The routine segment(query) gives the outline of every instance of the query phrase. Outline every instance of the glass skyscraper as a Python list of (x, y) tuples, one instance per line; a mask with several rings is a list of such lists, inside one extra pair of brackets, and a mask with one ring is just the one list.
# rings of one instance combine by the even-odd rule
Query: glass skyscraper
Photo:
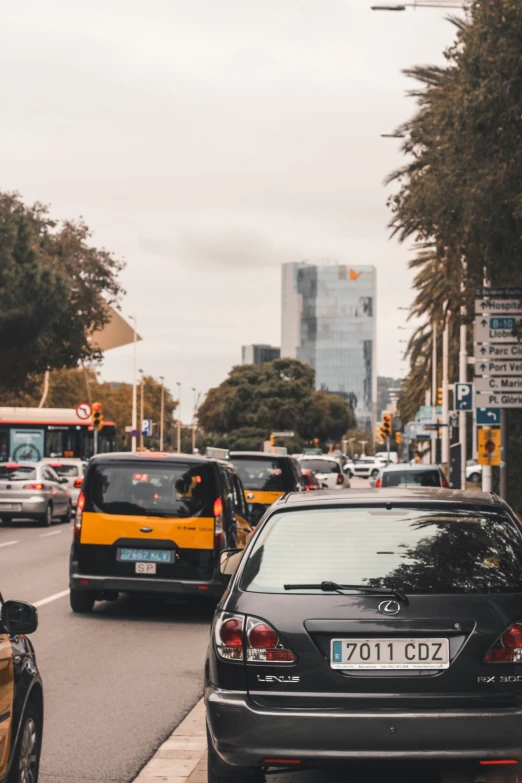
[(350, 403), (355, 412), (358, 427), (364, 431), (374, 432), (376, 423), (377, 378), (376, 371), (376, 316), (375, 312), (376, 292), (376, 271), (374, 266), (318, 265), (301, 262), (284, 264), (282, 270), (282, 333), (281, 356), (296, 358), (311, 365), (316, 371), (316, 388), (342, 396)]

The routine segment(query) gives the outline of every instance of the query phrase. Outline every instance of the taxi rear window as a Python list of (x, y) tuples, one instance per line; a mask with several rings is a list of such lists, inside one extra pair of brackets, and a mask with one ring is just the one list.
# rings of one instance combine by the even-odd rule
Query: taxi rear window
[(133, 461), (132, 463), (94, 464), (89, 472), (85, 493), (86, 497), (85, 510), (108, 514), (169, 517), (213, 516), (213, 504), (217, 496), (214, 476), (212, 468), (206, 464), (160, 463), (142, 462)]
[(285, 491), (283, 470), (283, 466), (280, 461), (275, 459), (240, 457), (233, 457), (233, 462), (238, 472), (245, 489), (273, 491)]

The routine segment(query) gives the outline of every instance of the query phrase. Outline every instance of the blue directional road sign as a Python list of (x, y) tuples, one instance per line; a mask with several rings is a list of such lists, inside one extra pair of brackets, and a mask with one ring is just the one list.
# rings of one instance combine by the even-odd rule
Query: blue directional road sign
[(491, 426), (500, 425), (501, 421), (501, 408), (476, 408), (476, 421), (477, 425), (489, 425)]
[(473, 384), (469, 383), (455, 383), (455, 409), (458, 411), (471, 411), (473, 408)]
[(143, 436), (146, 437), (150, 437), (152, 434), (152, 420), (148, 419), (143, 419), (141, 425), (141, 431)]

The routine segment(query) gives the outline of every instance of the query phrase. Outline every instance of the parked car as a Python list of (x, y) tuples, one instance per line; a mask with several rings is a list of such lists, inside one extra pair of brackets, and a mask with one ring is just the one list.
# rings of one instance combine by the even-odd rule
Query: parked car
[(361, 478), (377, 478), (378, 475), (383, 466), (383, 461), (371, 456), (366, 457), (362, 457), (355, 461), (353, 467), (353, 476)]
[(350, 482), (347, 474), (343, 472), (340, 461), (336, 458), (325, 455), (323, 456), (304, 456), (300, 457), (299, 462), (301, 469), (307, 469), (312, 471), (323, 488), (328, 489), (342, 489), (350, 487)]
[(59, 477), (66, 479), (70, 494), (73, 508), (76, 508), (83, 481), (87, 463), (75, 458), (49, 458), (45, 460)]
[(381, 470), (375, 484), (375, 488), (388, 488), (397, 487), (401, 488), (430, 487), (448, 487), (448, 482), (441, 468), (437, 465), (430, 465), (411, 463), (395, 465), (391, 464)]
[(15, 519), (34, 519), (49, 527), (55, 519), (65, 522), (70, 521), (72, 512), (72, 501), (66, 478), (60, 478), (46, 461), (38, 462), (6, 462), (0, 463), (0, 517), (5, 525)]
[(302, 472), (305, 482), (305, 487), (306, 491), (311, 491), (318, 490), (322, 489), (322, 487), (313, 471), (303, 467)]
[(0, 783), (34, 783), (38, 781), (43, 728), (43, 691), (41, 677), (37, 667), (33, 645), (27, 636), (37, 630), (38, 617), (36, 608), (24, 601), (2, 600), (0, 611), (0, 694), (0, 704), (3, 711), (0, 717)]
[[(417, 489), (290, 494), (273, 505), (236, 565), (228, 590), (215, 615), (205, 669), (205, 697), (208, 732), (208, 783), (261, 782), (266, 771), (340, 768), (349, 780), (365, 780), (364, 766), (380, 766), (386, 779), (398, 763), (425, 764), (444, 781), (515, 783), (522, 754), (522, 604), (522, 528), (508, 506), (492, 494)], [(221, 571), (226, 575), (230, 552), (223, 552)]]
[(466, 479), (471, 482), (475, 484), (480, 484), (482, 480), (482, 465), (477, 464), (474, 460), (468, 460), (466, 467)]
[(388, 451), (382, 451), (377, 453), (376, 451), (375, 458), (386, 464), (390, 462), (397, 464), (399, 461), (398, 457), (398, 453), (391, 450), (388, 457)]

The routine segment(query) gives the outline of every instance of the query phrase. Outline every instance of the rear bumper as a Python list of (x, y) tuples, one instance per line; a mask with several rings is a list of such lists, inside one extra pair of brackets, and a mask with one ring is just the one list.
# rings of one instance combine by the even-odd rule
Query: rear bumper
[(2, 504), (0, 502), (0, 518), (22, 519), (33, 518), (38, 518), (44, 516), (49, 502), (49, 497), (44, 496), (33, 501), (22, 499), (16, 499), (12, 501), (13, 504), (17, 504), (20, 509), (15, 511), (2, 508)]
[(371, 712), (282, 710), (263, 708), (256, 705), (243, 693), (220, 690), (207, 685), (205, 697), (208, 723), (216, 751), (227, 763), (242, 767), (262, 766), (265, 758), (299, 759), (303, 764), (315, 767), (377, 762), (431, 762), (443, 764), (470, 762), (487, 759), (515, 759), (522, 763), (522, 710), (454, 711), (430, 711), (414, 712), (383, 710)]
[(205, 581), (171, 580), (137, 577), (117, 577), (93, 575), (78, 573), (73, 569), (70, 576), (70, 589), (101, 593), (106, 592), (121, 592), (131, 594), (149, 594), (178, 595), (209, 597), (218, 599), (222, 596), (225, 589), (223, 583), (213, 579)]

